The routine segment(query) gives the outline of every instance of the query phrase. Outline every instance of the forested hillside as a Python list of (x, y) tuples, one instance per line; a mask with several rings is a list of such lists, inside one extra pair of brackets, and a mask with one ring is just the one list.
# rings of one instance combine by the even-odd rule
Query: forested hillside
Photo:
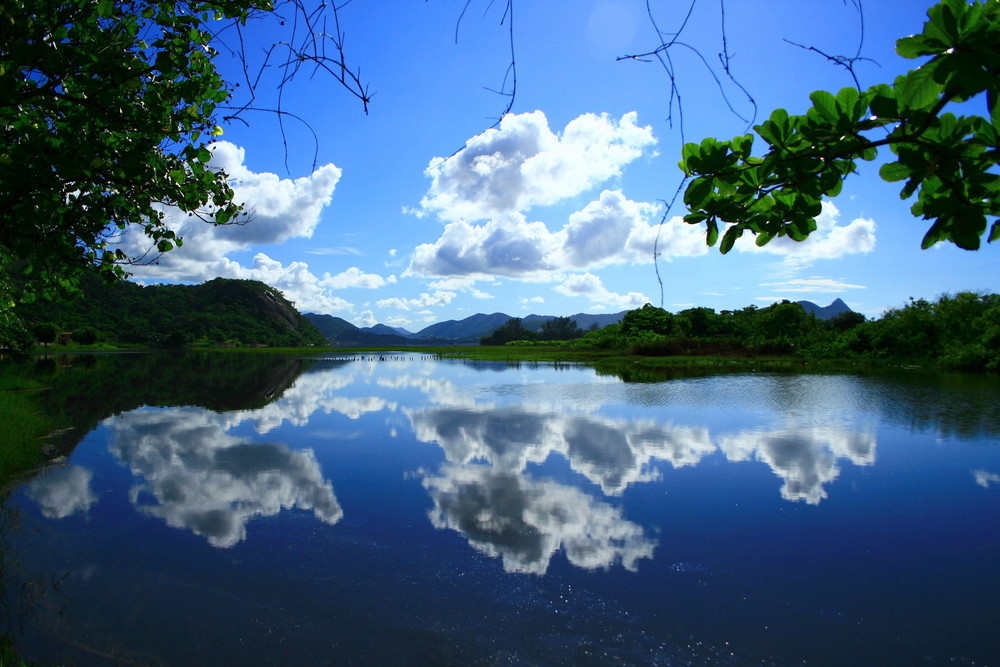
[(708, 308), (691, 308), (674, 314), (649, 305), (629, 312), (620, 323), (589, 333), (569, 344), (576, 346), (619, 349), (630, 348), (635, 354), (651, 356), (696, 355), (746, 356), (786, 354), (815, 359), (856, 359), (895, 363), (936, 365), (954, 369), (1000, 371), (1000, 295), (962, 292), (940, 296), (936, 301), (913, 299), (901, 307), (889, 309), (876, 319), (869, 319), (849, 309), (826, 321), (810, 314), (799, 303), (781, 302), (762, 308), (751, 306), (738, 310), (717, 312)]
[(158, 285), (146, 286), (125, 282), (108, 285), (93, 276), (84, 281), (82, 295), (68, 302), (38, 301), (18, 306), (17, 312), (30, 334), (42, 344), (69, 334), (76, 343), (102, 342), (140, 346), (179, 347), (190, 345), (260, 346), (301, 346), (326, 344), (323, 336), (279, 291), (259, 281), (218, 278), (199, 285)]

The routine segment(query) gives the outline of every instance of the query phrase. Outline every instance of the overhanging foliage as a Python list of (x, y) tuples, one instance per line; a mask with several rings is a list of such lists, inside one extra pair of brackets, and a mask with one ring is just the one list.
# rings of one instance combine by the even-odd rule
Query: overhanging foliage
[[(967, 250), (978, 249), (985, 234), (991, 243), (1000, 237), (1000, 175), (997, 171), (1000, 141), (1000, 0), (968, 3), (964, 0), (943, 0), (929, 10), (923, 33), (899, 39), (896, 51), (905, 58), (930, 58), (920, 66), (888, 83), (861, 90), (846, 88), (835, 94), (823, 90), (811, 94), (812, 107), (800, 116), (779, 108), (753, 130), (766, 144), (763, 154), (754, 154), (755, 137), (749, 133), (725, 142), (711, 138), (684, 146), (680, 167), (691, 180), (684, 194), (688, 224), (706, 224), (708, 245), (715, 245), (721, 237), (720, 250), (725, 254), (744, 233), (752, 233), (758, 246), (784, 235), (801, 242), (815, 230), (822, 198), (839, 195), (846, 177), (857, 170), (858, 161), (873, 161), (881, 148), (889, 147), (896, 159), (881, 166), (880, 176), (888, 182), (903, 182), (900, 198), (917, 197), (910, 211), (931, 224), (923, 238), (922, 248), (947, 240)], [(957, 115), (944, 109), (959, 102), (963, 112), (985, 105), (984, 115)]]

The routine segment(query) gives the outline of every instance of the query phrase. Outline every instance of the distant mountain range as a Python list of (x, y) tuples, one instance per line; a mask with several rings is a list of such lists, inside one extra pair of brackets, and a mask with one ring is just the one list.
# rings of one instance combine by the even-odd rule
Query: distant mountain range
[[(498, 312), (490, 314), (479, 313), (460, 320), (449, 320), (431, 325), (415, 333), (402, 328), (394, 328), (380, 323), (370, 327), (358, 327), (341, 318), (324, 314), (307, 313), (303, 316), (310, 321), (333, 346), (447, 345), (466, 344), (475, 344), (511, 319), (510, 315)], [(585, 332), (595, 325), (600, 328), (619, 322), (629, 310), (611, 314), (591, 314), (579, 313), (569, 317)], [(797, 301), (803, 309), (821, 319), (829, 319), (843, 312), (852, 310), (839, 298), (824, 308), (809, 301)], [(538, 331), (544, 322), (554, 319), (556, 316), (532, 314), (521, 318), (523, 327)]]
[(815, 315), (818, 319), (828, 320), (844, 312), (852, 312), (850, 308), (841, 299), (837, 298), (832, 303), (825, 307), (821, 307), (816, 304), (809, 301), (796, 301), (807, 313)]
[[(436, 345), (477, 344), (480, 338), (488, 335), (511, 319), (510, 315), (499, 313), (476, 314), (461, 320), (449, 320), (431, 325), (415, 333), (381, 324), (370, 327), (358, 327), (343, 319), (335, 316), (310, 313), (304, 315), (326, 338), (332, 346)], [(619, 322), (628, 310), (611, 314), (590, 314), (580, 313), (569, 317), (585, 332), (595, 324), (600, 328)], [(538, 331), (544, 322), (555, 319), (555, 316), (533, 314), (521, 318), (523, 327)]]

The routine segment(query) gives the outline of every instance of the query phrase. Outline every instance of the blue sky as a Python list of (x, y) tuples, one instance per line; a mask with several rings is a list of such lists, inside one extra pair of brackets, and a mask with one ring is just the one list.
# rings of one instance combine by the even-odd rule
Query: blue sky
[[(500, 311), (516, 316), (611, 312), (662, 302), (651, 246), (665, 207), (682, 178), (677, 165), (683, 141), (742, 134), (755, 110), (744, 94), (727, 82), (721, 91), (695, 49), (721, 74), (717, 54), (722, 51), (720, 3), (698, 0), (686, 25), (672, 62), (681, 103), (670, 101), (667, 75), (657, 63), (615, 60), (618, 56), (649, 51), (658, 43), (643, 0), (515, 1), (513, 19), (518, 89), (510, 115), (491, 129), (507, 101), (490, 90), (502, 87), (510, 54), (503, 2), (472, 1), (460, 23), (464, 0), (413, 2), (354, 0), (339, 11), (348, 56), (374, 94), (367, 116), (359, 101), (330, 79), (303, 71), (284, 89), (282, 105), (309, 123), (286, 119), (284, 140), (274, 114), (247, 113), (247, 122), (226, 123), (213, 160), (233, 177), (238, 197), (253, 214), (246, 226), (216, 228), (167, 214), (187, 243), (133, 274), (140, 282), (199, 282), (216, 277), (260, 279), (280, 289), (304, 312), (329, 313), (365, 327), (378, 322), (415, 331), (438, 321)], [(877, 178), (879, 159), (848, 180), (841, 196), (826, 204), (818, 232), (805, 243), (774, 242), (762, 249), (740, 244), (726, 256), (704, 245), (704, 228), (682, 224), (679, 203), (658, 230), (663, 306), (672, 312), (693, 306), (728, 309), (803, 298), (825, 305), (837, 297), (871, 317), (908, 300), (961, 290), (1000, 291), (997, 247), (969, 252), (944, 244), (923, 252), (918, 245), (928, 225), (913, 218), (897, 187)], [(761, 0), (725, 4), (726, 44), (732, 73), (756, 102), (758, 124), (777, 106), (802, 113), (812, 90), (852, 86), (848, 72), (785, 39), (834, 55), (855, 55), (859, 42), (859, 13), (850, 0)], [(919, 30), (931, 1), (865, 2), (864, 37), (857, 74), (862, 86), (884, 82), (916, 65), (894, 54), (895, 39)], [(249, 23), (245, 42), (253, 57), (288, 31), (270, 19)], [(688, 4), (650, 0), (659, 29), (670, 33), (682, 24)], [(258, 105), (274, 106), (278, 68), (269, 68), (257, 89)], [(230, 81), (242, 77), (236, 63), (223, 53), (217, 63)]]

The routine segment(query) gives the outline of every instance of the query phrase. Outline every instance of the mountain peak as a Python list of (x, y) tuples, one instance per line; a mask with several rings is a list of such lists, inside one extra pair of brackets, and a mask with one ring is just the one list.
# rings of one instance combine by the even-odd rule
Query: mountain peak
[(847, 312), (852, 310), (846, 303), (839, 298), (837, 298), (827, 306), (822, 307), (812, 302), (803, 300), (797, 302), (807, 313), (815, 315), (818, 319), (828, 320), (844, 312)]

